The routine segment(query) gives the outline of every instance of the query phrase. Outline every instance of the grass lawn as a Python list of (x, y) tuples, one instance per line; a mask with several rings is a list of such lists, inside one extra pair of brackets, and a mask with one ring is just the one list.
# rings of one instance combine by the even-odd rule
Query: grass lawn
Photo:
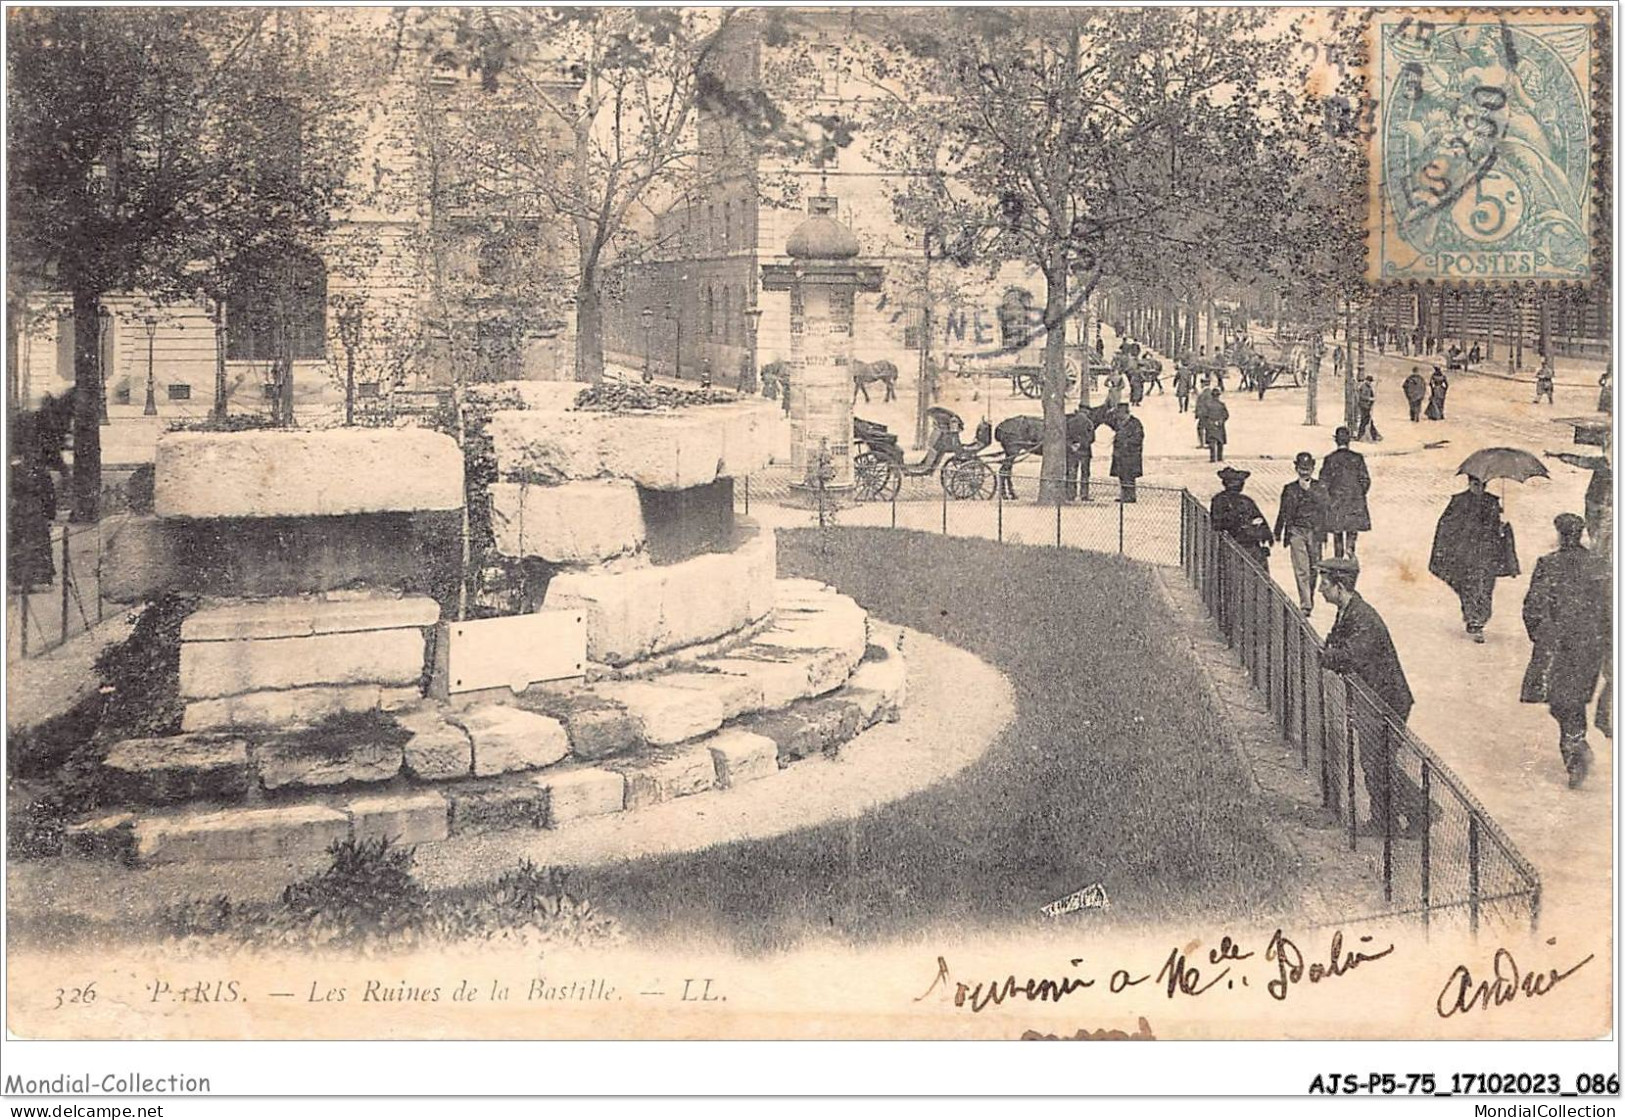
[(1268, 838), (1266, 821), (1236, 760), (1223, 745), (1183, 637), (1155, 592), (1153, 572), (1108, 556), (878, 529), (837, 529), (821, 551), (815, 529), (779, 533), (780, 574), (812, 576), (832, 583), (881, 618), (927, 632), (976, 653), (1011, 678), (1017, 698), (1017, 720), (983, 758), (952, 780), (848, 822), (679, 856), (577, 871), (572, 890), (621, 919), (634, 939), (679, 931), (752, 953), (790, 947), (807, 937), (906, 938), (938, 930), (1011, 931), (1053, 922), (1038, 907), (1095, 883), (1104, 884), (1113, 909), (1088, 914), (1090, 928), (1192, 918), (1228, 920), (1290, 907), (1294, 869)]

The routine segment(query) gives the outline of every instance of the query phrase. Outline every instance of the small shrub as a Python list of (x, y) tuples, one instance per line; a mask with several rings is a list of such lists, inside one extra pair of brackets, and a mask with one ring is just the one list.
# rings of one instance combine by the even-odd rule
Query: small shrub
[(171, 426), (171, 430), (182, 431), (222, 432), (226, 433), (275, 429), (284, 426), (279, 424), (275, 417), (267, 414), (230, 414), (223, 417), (218, 417), (212, 414), (207, 417), (196, 421)]
[(317, 943), (363, 944), (375, 940), (396, 938), (421, 929), (427, 892), (411, 875), (416, 850), (397, 846), (389, 837), (374, 840), (339, 840), (329, 848), (330, 866), (316, 875), (289, 885), (282, 895), (283, 918), (297, 928), (303, 926)]
[(104, 650), (94, 663), (105, 700), (98, 737), (110, 742), (128, 738), (153, 737), (179, 733), (184, 708), (179, 691), (180, 631), (184, 620), (198, 607), (198, 597), (182, 593), (168, 593), (142, 611), (128, 639)]
[(620, 384), (605, 381), (602, 385), (585, 388), (576, 398), (574, 408), (581, 411), (635, 412), (681, 408), (734, 402), (740, 399), (733, 391), (713, 389), (691, 390), (662, 385)]

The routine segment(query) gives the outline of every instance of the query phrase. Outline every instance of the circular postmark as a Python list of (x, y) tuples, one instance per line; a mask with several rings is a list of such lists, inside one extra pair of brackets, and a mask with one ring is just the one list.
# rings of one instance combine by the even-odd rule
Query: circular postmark
[(1590, 30), (1583, 25), (1483, 23), (1441, 27), (1424, 37), (1396, 33), (1385, 36), (1382, 73), (1385, 99), (1382, 128), (1383, 184), (1396, 233), (1421, 259), (1433, 259), (1439, 275), (1476, 279), (1500, 277), (1531, 279), (1540, 273), (1586, 274), (1589, 254), (1586, 214), (1591, 175), (1588, 97), (1573, 65), (1589, 47)]

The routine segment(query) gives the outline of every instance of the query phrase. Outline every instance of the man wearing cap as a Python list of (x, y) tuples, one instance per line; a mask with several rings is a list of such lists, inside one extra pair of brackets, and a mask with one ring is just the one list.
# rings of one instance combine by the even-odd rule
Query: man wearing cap
[(1250, 472), (1226, 466), (1217, 473), (1224, 489), (1211, 499), (1210, 508), (1213, 530), (1231, 538), (1252, 561), (1262, 567), (1267, 568), (1272, 533), (1267, 520), (1252, 498), (1241, 493)]
[[(1388, 629), (1377, 611), (1356, 592), (1359, 564), (1351, 557), (1325, 559), (1316, 567), (1322, 578), (1323, 595), (1338, 613), (1325, 642), (1321, 665), (1334, 673), (1355, 676), (1390, 709), (1402, 725), (1407, 720), (1414, 701)], [(1380, 835), (1390, 831), (1402, 838), (1418, 838), (1425, 832), (1432, 809), (1407, 773), (1392, 764), (1389, 735), (1361, 735), (1359, 754), (1372, 815), (1366, 831)], [(1396, 827), (1401, 816), (1406, 820), (1403, 831)]]
[(1330, 505), (1325, 486), (1313, 478), (1315, 461), (1309, 452), (1300, 452), (1295, 459), (1296, 479), (1283, 488), (1273, 532), (1274, 539), (1285, 544), (1291, 557), (1301, 608), (1306, 616), (1312, 612), (1314, 602), (1315, 568), (1319, 561), (1330, 512)]
[(1560, 548), (1538, 559), (1523, 606), (1523, 621), (1533, 647), (1519, 698), (1526, 703), (1546, 703), (1560, 730), (1559, 747), (1571, 790), (1580, 786), (1588, 774), (1593, 755), (1586, 738), (1588, 705), (1595, 694), (1607, 655), (1611, 605), (1610, 574), (1581, 543), (1586, 521), (1573, 513), (1562, 513), (1554, 521)]
[(1335, 557), (1355, 556), (1358, 533), (1371, 529), (1367, 497), (1371, 481), (1364, 457), (1350, 448), (1351, 434), (1347, 426), (1339, 426), (1333, 435), (1338, 448), (1326, 456), (1321, 466), (1320, 481), (1325, 487), (1329, 504), (1328, 529), (1331, 534)]

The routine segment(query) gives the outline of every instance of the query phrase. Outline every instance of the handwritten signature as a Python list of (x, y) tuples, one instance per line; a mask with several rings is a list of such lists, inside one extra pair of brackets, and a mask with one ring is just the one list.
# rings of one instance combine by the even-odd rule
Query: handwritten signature
[(1475, 984), (1473, 975), (1466, 964), (1459, 964), (1453, 969), (1436, 999), (1435, 1010), (1439, 1017), (1447, 1018), (1475, 1010), (1501, 1006), (1518, 998), (1532, 999), (1547, 995), (1560, 983), (1594, 960), (1595, 954), (1590, 954), (1566, 970), (1554, 968), (1544, 971), (1522, 972), (1511, 952), (1504, 947), (1496, 949), (1492, 966), (1493, 976)]
[[(1115, 995), (1149, 982), (1154, 982), (1168, 999), (1199, 997), (1216, 989), (1231, 991), (1252, 986), (1246, 963), (1257, 955), (1227, 934), (1203, 956), (1196, 956), (1198, 945), (1172, 948), (1155, 972), (1124, 968), (1085, 970), (1085, 957), (1069, 958), (1066, 973), (1048, 977), (1010, 975), (972, 983), (955, 979), (945, 957), (937, 957), (937, 970), (929, 987), (915, 1001), (923, 1001), (937, 991), (952, 992), (952, 1005), (978, 1013), (1008, 1002), (1060, 1002), (1076, 993), (1096, 987), (1104, 976), (1107, 990)], [(1294, 986), (1306, 981), (1313, 984), (1342, 976), (1365, 964), (1381, 960), (1396, 951), (1393, 944), (1373, 950), (1370, 936), (1359, 937), (1360, 948), (1345, 949), (1343, 931), (1333, 933), (1324, 960), (1307, 961), (1299, 945), (1277, 928), (1264, 950), (1264, 960), (1274, 965), (1264, 987), (1271, 998), (1283, 1002)]]

